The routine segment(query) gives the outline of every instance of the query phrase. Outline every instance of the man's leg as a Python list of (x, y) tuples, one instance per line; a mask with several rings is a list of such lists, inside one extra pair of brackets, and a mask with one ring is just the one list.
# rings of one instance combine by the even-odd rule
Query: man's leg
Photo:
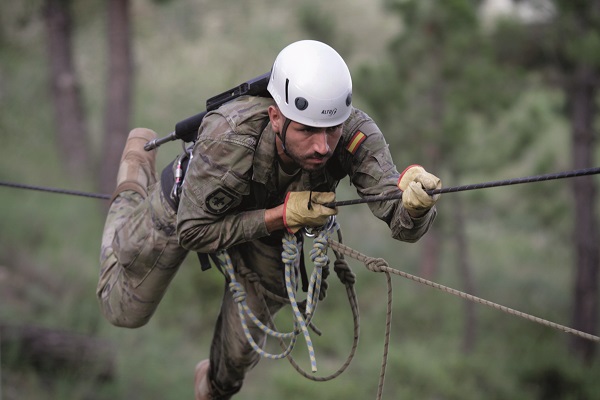
[(157, 180), (156, 175), (156, 149), (149, 151), (144, 150), (144, 145), (158, 136), (153, 130), (143, 128), (135, 128), (129, 133), (121, 159), (117, 176), (117, 185), (111, 200), (113, 200), (122, 192), (129, 190), (139, 193), (145, 199), (148, 194), (148, 188), (155, 184)]
[(187, 254), (178, 244), (175, 232), (176, 214), (165, 200), (160, 185), (156, 180), (155, 163), (155, 151), (147, 152), (142, 147), (149, 141), (156, 138), (156, 134), (148, 129), (137, 128), (131, 131), (122, 157), (117, 180), (117, 185), (106, 221), (103, 235), (100, 260), (101, 268), (97, 291), (102, 312), (109, 321), (115, 325), (134, 328), (143, 325), (149, 320), (162, 298), (167, 287)]

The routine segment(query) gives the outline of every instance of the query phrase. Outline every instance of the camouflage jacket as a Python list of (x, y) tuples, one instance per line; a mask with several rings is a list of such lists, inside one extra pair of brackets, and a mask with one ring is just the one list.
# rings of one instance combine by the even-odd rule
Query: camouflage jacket
[[(244, 96), (224, 105), (204, 118), (183, 185), (177, 216), (177, 230), (180, 244), (187, 249), (202, 253), (210, 253), (242, 243), (269, 236), (264, 220), (265, 210), (283, 203), (286, 193), (290, 191), (334, 191), (340, 180), (347, 175), (361, 197), (396, 192), (399, 174), (392, 160), (386, 141), (376, 124), (362, 111), (354, 109), (344, 125), (342, 135), (334, 154), (322, 170), (310, 172), (302, 171), (287, 185), (279, 185), (275, 135), (270, 125), (267, 108), (274, 103), (272, 99)], [(394, 238), (409, 242), (417, 241), (428, 229), (436, 214), (435, 208), (419, 219), (411, 218), (398, 200), (368, 204), (374, 215), (388, 224)], [(271, 233), (281, 238), (282, 232)]]

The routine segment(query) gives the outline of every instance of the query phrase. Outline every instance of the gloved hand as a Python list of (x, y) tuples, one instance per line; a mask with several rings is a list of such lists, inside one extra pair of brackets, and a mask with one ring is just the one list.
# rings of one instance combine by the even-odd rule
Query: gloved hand
[[(301, 228), (305, 226), (314, 227), (318, 227), (324, 225), (330, 216), (337, 214), (337, 208), (329, 208), (322, 205), (324, 203), (333, 202), (335, 199), (335, 193), (331, 192), (315, 192), (303, 191), (301, 192), (289, 192), (286, 196), (284, 204), (284, 212), (283, 217), (285, 226), (290, 233), (295, 233)], [(310, 201), (310, 210), (308, 206)]]
[(434, 206), (439, 197), (439, 194), (432, 196), (426, 193), (426, 190), (440, 189), (442, 187), (441, 180), (433, 174), (429, 173), (420, 165), (411, 165), (403, 171), (398, 181), (398, 188), (403, 191), (402, 198), (403, 205), (412, 217), (418, 217), (424, 215), (430, 208)]

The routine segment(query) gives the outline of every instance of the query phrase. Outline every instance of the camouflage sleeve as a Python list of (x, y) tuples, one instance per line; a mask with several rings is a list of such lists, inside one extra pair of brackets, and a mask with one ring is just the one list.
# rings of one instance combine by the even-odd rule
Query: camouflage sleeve
[[(399, 174), (390, 154), (389, 147), (383, 135), (377, 125), (363, 113), (361, 118), (351, 127), (350, 138), (346, 148), (347, 152), (351, 154), (350, 169), (350, 177), (360, 197), (383, 195), (397, 193), (397, 183)], [(428, 230), (436, 215), (435, 207), (422, 217), (413, 219), (404, 208), (401, 200), (392, 200), (390, 201), (367, 203), (373, 214), (387, 223), (391, 230), (392, 236), (396, 239), (408, 242), (414, 242), (421, 238)], [(357, 142), (362, 139), (359, 148), (352, 148), (353, 139)]]
[(208, 114), (202, 125), (200, 139), (196, 142), (183, 187), (178, 210), (177, 231), (179, 242), (186, 249), (197, 252), (210, 253), (247, 241), (269, 235), (264, 220), (264, 210), (238, 211), (243, 195), (249, 195), (254, 147), (247, 144), (231, 131), (228, 121), (218, 114)]

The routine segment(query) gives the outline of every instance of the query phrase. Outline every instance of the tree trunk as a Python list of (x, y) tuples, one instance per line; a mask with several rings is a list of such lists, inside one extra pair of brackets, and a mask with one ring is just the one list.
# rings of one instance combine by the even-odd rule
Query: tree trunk
[[(600, 261), (599, 236), (595, 208), (597, 204), (596, 185), (593, 177), (580, 177), (573, 180), (575, 217), (574, 234), (575, 262), (575, 271), (573, 307), (573, 325), (575, 329), (597, 335), (599, 309), (598, 304), (599, 294), (598, 290)], [(567, 92), (567, 96), (572, 127), (572, 152), (574, 169), (589, 168), (594, 166), (593, 156), (595, 148), (594, 119), (597, 113), (596, 98), (598, 90), (596, 83), (599, 77), (595, 76), (592, 70), (586, 67), (580, 67), (575, 73)], [(595, 343), (578, 337), (574, 337), (571, 343), (573, 351), (586, 362), (592, 362), (595, 350)]]
[(59, 151), (63, 158), (67, 173), (72, 177), (82, 177), (83, 172), (89, 171), (89, 151), (87, 141), (87, 132), (78, 78), (76, 72), (73, 59), (72, 42), (72, 27), (70, 5), (70, 0), (46, 0), (43, 13), (47, 32), (47, 45), (51, 76), (50, 77), (55, 115), (55, 120)]
[(133, 73), (133, 67), (130, 31), (130, 0), (108, 0), (108, 50), (109, 54), (108, 79), (105, 110), (105, 131), (103, 151), (101, 162), (99, 182), (100, 190), (107, 193), (114, 191), (120, 159), (127, 135), (131, 127), (129, 125), (131, 109), (131, 100)]
[[(458, 196), (454, 196), (454, 233), (457, 249), (457, 263), (459, 271), (459, 275), (463, 283), (463, 291), (472, 295), (476, 295), (472, 272), (469, 260), (468, 247), (464, 215), (463, 205)], [(464, 328), (463, 335), (462, 350), (465, 354), (469, 354), (474, 349), (476, 342), (477, 323), (476, 319), (475, 304), (470, 301), (464, 300)]]
[(422, 240), (423, 244), (421, 250), (421, 254), (419, 268), (419, 275), (425, 279), (431, 280), (435, 280), (438, 273), (439, 260), (439, 256), (441, 249), (440, 231), (433, 226)]
[[(422, 253), (419, 268), (420, 274), (424, 279), (434, 280), (438, 274), (440, 253), (442, 242), (441, 235), (435, 224), (423, 239), (424, 244), (422, 248)], [(429, 101), (431, 109), (431, 119), (429, 122), (429, 130), (436, 133), (443, 132), (445, 108), (445, 90), (442, 71), (437, 71), (431, 85), (429, 96)], [(426, 169), (430, 170), (433, 174), (439, 174), (438, 170), (443, 161), (443, 152), (437, 140), (430, 140), (424, 147), (424, 158), (427, 163)], [(438, 66), (443, 65), (443, 49), (439, 46), (435, 46), (432, 51), (432, 62)]]

